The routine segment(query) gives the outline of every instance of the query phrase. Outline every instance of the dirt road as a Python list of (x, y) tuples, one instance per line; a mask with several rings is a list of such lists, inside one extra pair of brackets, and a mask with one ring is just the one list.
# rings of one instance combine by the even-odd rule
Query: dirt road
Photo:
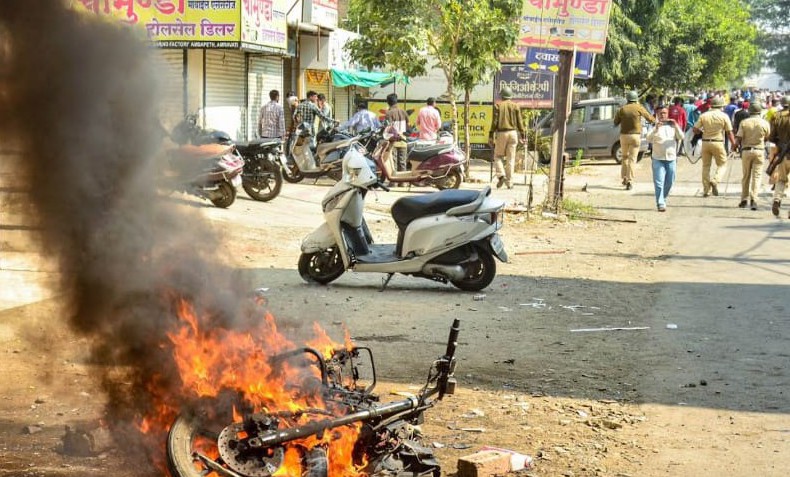
[[(567, 176), (566, 196), (594, 206), (606, 220), (564, 221), (510, 214), (502, 233), (511, 261), (499, 265), (498, 276), (480, 301), (447, 285), (398, 276), (380, 293), (381, 276), (348, 273), (328, 287), (307, 286), (295, 271), (300, 239), (320, 222), (320, 201), (327, 185), (285, 184), (282, 195), (270, 203), (257, 203), (242, 197), (226, 211), (186, 198), (184, 209), (197, 209), (222, 233), (228, 261), (263, 289), (274, 315), (286, 325), (316, 321), (338, 340), (345, 325), (357, 342), (372, 347), (386, 389), (407, 389), (422, 383), (429, 361), (441, 353), (452, 318), (462, 319), (458, 372), (461, 391), (430, 412), (424, 429), (428, 442), (434, 443), (446, 474), (455, 473), (455, 460), (485, 444), (509, 448), (533, 456), (533, 476), (653, 476), (784, 475), (790, 466), (790, 411), (788, 365), (790, 220), (775, 220), (766, 208), (757, 212), (738, 209), (740, 170), (737, 162), (720, 197), (701, 198), (698, 166), (684, 162), (666, 214), (655, 212), (648, 162), (639, 164), (635, 190), (623, 192), (615, 165), (597, 162)], [(34, 245), (35, 229), (23, 218), (24, 194), (10, 183), (12, 168), (4, 161), (0, 185), (0, 369), (4, 369), (0, 401), (0, 476), (142, 475), (138, 467), (130, 467), (107, 436), (96, 430), (98, 455), (72, 458), (59, 453), (65, 425), (95, 427), (105, 402), (87, 355), (88, 342), (67, 328), (60, 319), (59, 291), (50, 288), (58, 271)], [(396, 238), (386, 211), (393, 200), (409, 191), (371, 196), (368, 221), (380, 243)], [(521, 183), (512, 191), (494, 191), (509, 201), (525, 201), (527, 188)], [(541, 181), (536, 181), (538, 200), (546, 190)], [(480, 434), (460, 430), (465, 427), (484, 428)], [(590, 331), (602, 328), (627, 328), (619, 331)], [(477, 177), (487, 178), (486, 170), (476, 170)]]

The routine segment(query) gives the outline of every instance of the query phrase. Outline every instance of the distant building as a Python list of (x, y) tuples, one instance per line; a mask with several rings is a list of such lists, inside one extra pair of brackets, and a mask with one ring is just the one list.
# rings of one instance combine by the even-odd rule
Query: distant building
[(763, 68), (758, 75), (752, 76), (745, 79), (745, 86), (758, 89), (767, 89), (773, 91), (790, 89), (790, 82), (784, 80), (775, 70), (767, 68)]

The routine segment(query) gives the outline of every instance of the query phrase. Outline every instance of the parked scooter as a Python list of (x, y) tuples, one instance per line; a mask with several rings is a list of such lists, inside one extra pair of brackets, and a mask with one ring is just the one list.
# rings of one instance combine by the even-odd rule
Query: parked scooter
[(434, 186), (440, 190), (449, 189), (458, 189), (463, 181), (464, 176), (463, 167), (465, 160), (465, 154), (451, 142), (443, 143), (420, 141), (409, 143), (408, 155), (409, 171), (398, 171), (392, 154), (394, 142), (401, 140), (398, 132), (391, 126), (385, 126), (377, 147), (373, 154), (373, 158), (381, 172), (382, 178), (387, 180), (391, 184), (406, 184), (420, 186)]
[(490, 186), (480, 191), (448, 190), (417, 196), (399, 198), (391, 208), (393, 218), (398, 227), (398, 238), (396, 244), (374, 244), (372, 235), (363, 217), (364, 201), (367, 191), (377, 187), (389, 191), (377, 178), (361, 152), (352, 147), (343, 159), (343, 180), (334, 185), (322, 200), (325, 222), (303, 240), (298, 265), (300, 275), (305, 281), (327, 284), (341, 276), (347, 269), (359, 272), (388, 273), (384, 288), (395, 273), (417, 276), (455, 285), (459, 289), (472, 291), (481, 290), (490, 284), (496, 273), (495, 257), (504, 262), (508, 260), (502, 241), (497, 233), (502, 225), (503, 202), (490, 197)]
[(244, 160), (234, 151), (232, 146), (216, 144), (205, 144), (199, 146), (187, 145), (168, 151), (167, 167), (163, 169), (162, 186), (168, 190), (179, 190), (209, 200), (216, 206), (222, 208), (227, 208), (235, 201), (237, 187), (242, 184), (242, 172), (244, 165)]
[(281, 155), (281, 142), (278, 138), (270, 139), (257, 139), (247, 142), (234, 142), (228, 133), (222, 131), (202, 128), (198, 123), (198, 118), (196, 114), (188, 114), (173, 130), (171, 137), (178, 145), (190, 144), (198, 146), (209, 144), (233, 145), (244, 160), (244, 166), (242, 174), (242, 186), (249, 196), (255, 200), (262, 201), (269, 201), (279, 195), (282, 186)]
[(311, 123), (304, 122), (297, 126), (288, 141), (286, 151), (286, 160), (283, 167), (285, 180), (294, 183), (300, 182), (305, 178), (312, 178), (329, 177), (337, 181), (342, 178), (342, 157), (353, 143), (357, 141), (359, 137), (340, 133), (335, 128), (323, 129), (316, 135), (314, 145)]

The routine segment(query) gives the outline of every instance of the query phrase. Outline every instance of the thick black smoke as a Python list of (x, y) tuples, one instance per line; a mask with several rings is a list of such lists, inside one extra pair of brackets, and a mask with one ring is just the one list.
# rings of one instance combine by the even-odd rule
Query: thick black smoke
[[(109, 421), (118, 425), (131, 424), (151, 406), (142, 388), (156, 374), (160, 388), (178, 385), (171, 359), (158, 345), (167, 341), (165, 333), (174, 326), (173, 296), (191, 298), (199, 310), (209, 310), (212, 319), (226, 321), (240, 314), (238, 295), (251, 288), (235, 282), (232, 273), (217, 260), (219, 241), (200, 219), (156, 196), (155, 175), (162, 136), (157, 109), (163, 88), (151, 59), (153, 52), (134, 30), (67, 9), (63, 0), (1, 0), (0, 5), (0, 142), (20, 149), (37, 221), (42, 228), (42, 249), (57, 260), (63, 278), (59, 290), (66, 299), (70, 326), (94, 342), (94, 358), (116, 372), (102, 374), (103, 385), (110, 396)], [(121, 365), (131, 373), (119, 375), (113, 365)]]

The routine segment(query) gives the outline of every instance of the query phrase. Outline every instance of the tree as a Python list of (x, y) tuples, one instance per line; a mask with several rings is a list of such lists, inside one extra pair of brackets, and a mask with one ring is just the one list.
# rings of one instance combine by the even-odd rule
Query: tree
[(787, 20), (790, 16), (790, 0), (751, 0), (752, 15), (760, 28), (760, 33), (758, 37), (758, 43), (766, 55), (768, 65), (772, 66), (786, 80), (790, 80), (790, 25)]
[[(521, 6), (521, 0), (391, 0), (384, 7), (379, 0), (350, 0), (347, 28), (359, 31), (360, 37), (350, 42), (346, 47), (353, 59), (367, 68), (385, 68), (399, 71), (409, 76), (425, 75), (428, 67), (438, 67), (443, 71), (447, 84), (446, 95), (451, 103), (453, 119), (457, 118), (455, 95), (456, 82), (468, 90), (492, 77), (498, 66), (497, 55), (506, 52), (515, 44), (518, 27), (517, 19)], [(436, 65), (428, 65), (428, 57), (435, 60)], [(456, 128), (453, 136), (458, 137)]]

